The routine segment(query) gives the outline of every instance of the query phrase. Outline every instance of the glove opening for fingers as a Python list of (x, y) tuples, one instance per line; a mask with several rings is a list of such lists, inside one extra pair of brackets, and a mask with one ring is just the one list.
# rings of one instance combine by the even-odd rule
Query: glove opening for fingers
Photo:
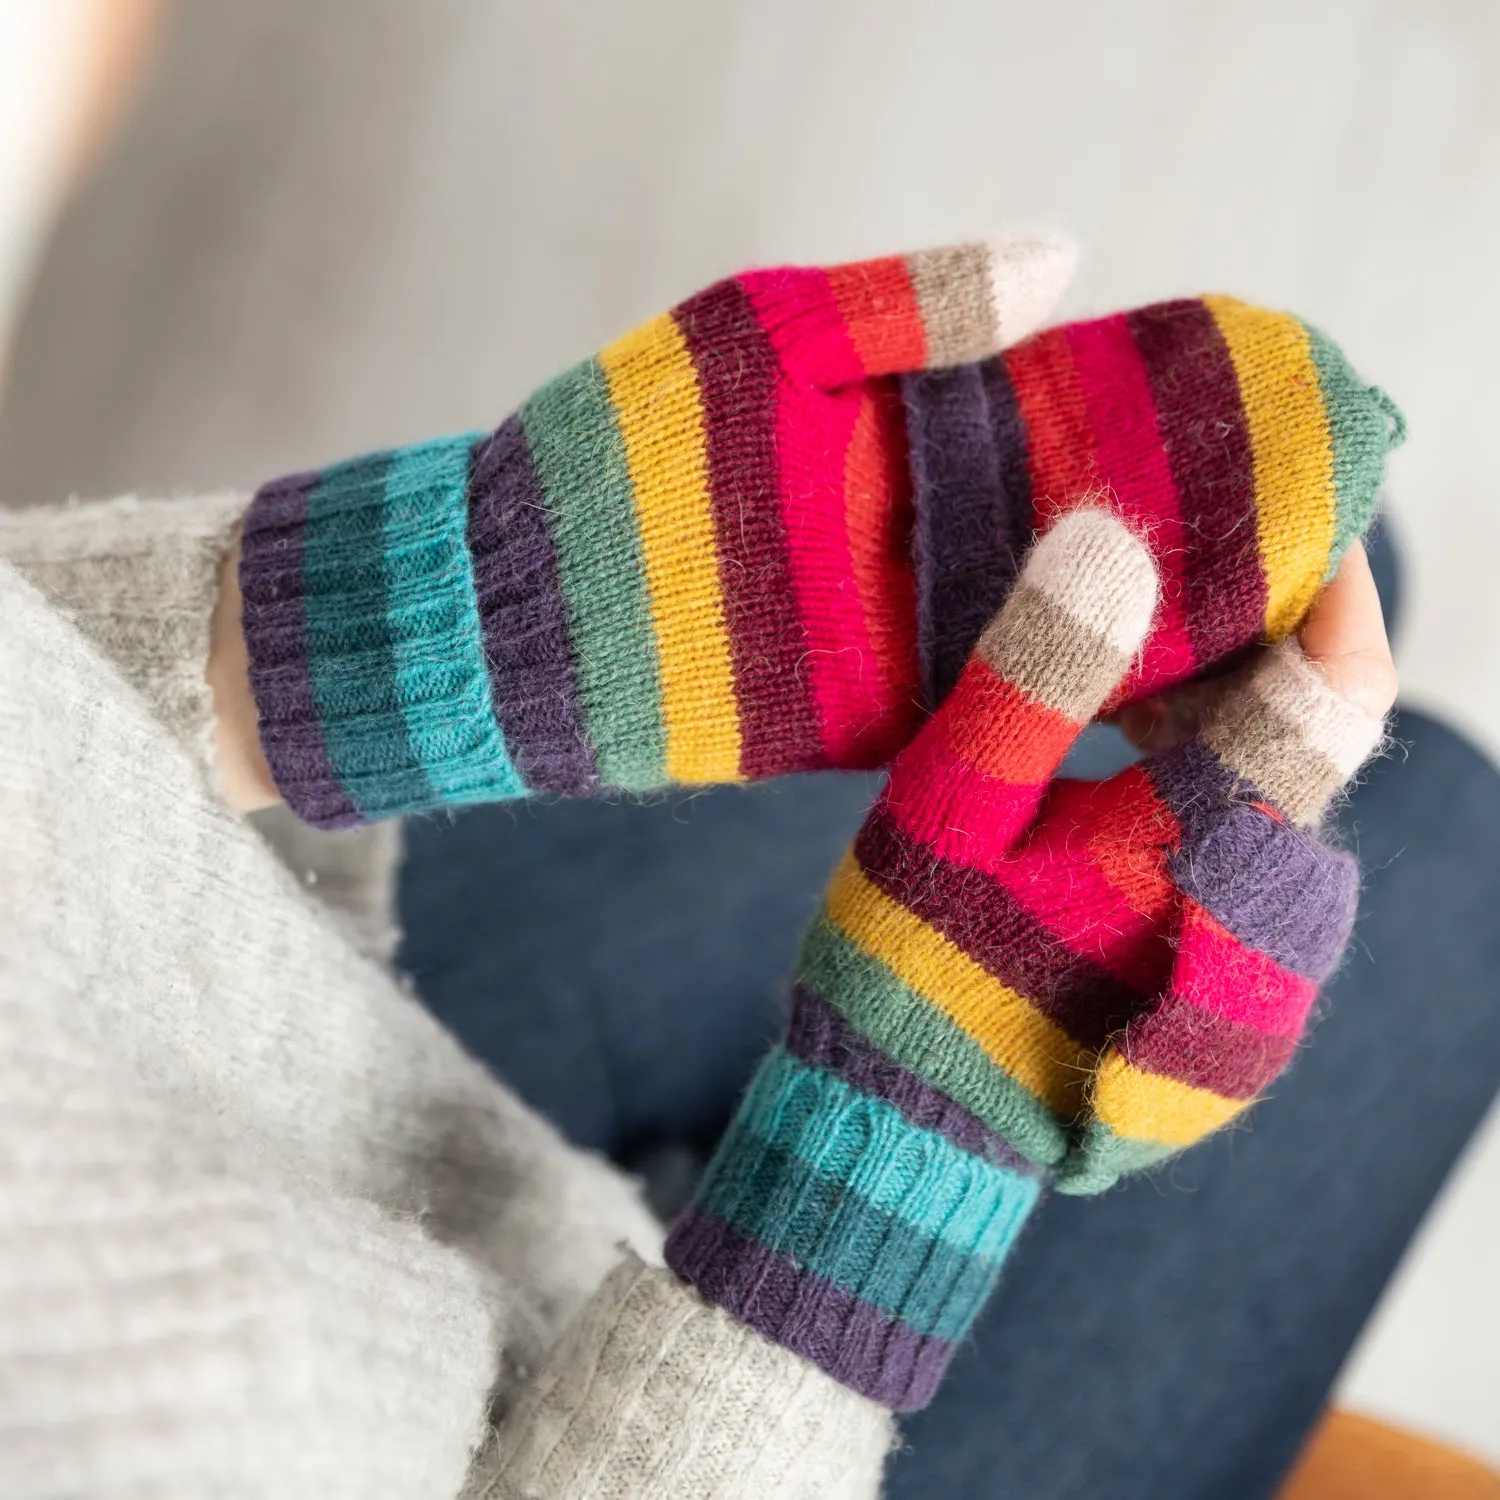
[(1378, 748), (1384, 736), (1384, 721), (1374, 718), (1334, 691), (1294, 640), (1287, 640), (1270, 649), (1238, 682), (1219, 696), (1204, 720), (1202, 739), (1224, 764), (1294, 822), (1307, 827), (1318, 824), (1331, 801)]

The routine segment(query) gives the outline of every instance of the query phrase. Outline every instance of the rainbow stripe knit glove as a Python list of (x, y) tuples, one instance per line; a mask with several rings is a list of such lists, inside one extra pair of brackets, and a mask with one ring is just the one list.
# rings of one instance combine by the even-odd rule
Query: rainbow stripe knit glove
[(439, 806), (520, 796), (754, 779), (800, 770), (883, 765), (945, 694), (975, 637), (1009, 589), (1019, 548), (1064, 505), (1101, 488), (1150, 537), (1164, 577), (1161, 618), (1126, 693), (1153, 693), (1261, 637), (1287, 634), (1368, 516), (1396, 423), (1386, 398), (1360, 384), (1334, 347), (1296, 319), (1222, 298), (1176, 303), (1056, 330), (989, 358), (1039, 327), (1071, 273), (1071, 248), (1050, 239), (1019, 238), (835, 267), (754, 271), (713, 286), (552, 381), (498, 428), (365, 457), (263, 486), (245, 519), (240, 577), (262, 744), (281, 794), (304, 820), (328, 828)]
[(1127, 672), (1158, 607), (1157, 576), (1149, 549), (1108, 510), (1067, 513), (1035, 547), (1005, 607), (984, 633), (951, 695), (904, 752), (831, 887), (800, 954), (789, 1035), (761, 1066), (699, 1189), (668, 1241), (667, 1263), (706, 1297), (872, 1399), (902, 1411), (927, 1403), (1045, 1186), (1088, 1194), (1189, 1145), (1239, 1115), (1287, 1064), (1319, 984), (1334, 967), (1351, 931), (1358, 879), (1353, 859), (1320, 841), (1314, 829), (1329, 799), (1378, 743), (1382, 726), (1333, 694), (1291, 641), (1273, 648), (1221, 697), (1197, 738), (1098, 784), (1051, 779), (1070, 744)]

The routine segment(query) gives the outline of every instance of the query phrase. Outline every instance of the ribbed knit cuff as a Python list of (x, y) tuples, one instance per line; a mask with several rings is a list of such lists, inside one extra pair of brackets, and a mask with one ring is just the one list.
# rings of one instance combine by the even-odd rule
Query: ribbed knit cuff
[(432, 807), (517, 797), (527, 791), (497, 718), (471, 538), (470, 480), (492, 440), (466, 435), (364, 458), (270, 483), (258, 491), (245, 521), (240, 570), (251, 683), (259, 711), (262, 742), (274, 779), (290, 807), (306, 822), (330, 829)]
[(704, 1296), (865, 1396), (899, 1412), (925, 1406), (999, 1275), (1003, 1261), (1043, 1189), (1037, 1172), (964, 1149), (940, 1129), (916, 1125), (908, 1112), (912, 1099), (870, 1093), (845, 1077), (779, 1048), (762, 1065), (704, 1180), (696, 1200), (675, 1226), (667, 1243), (667, 1263)]

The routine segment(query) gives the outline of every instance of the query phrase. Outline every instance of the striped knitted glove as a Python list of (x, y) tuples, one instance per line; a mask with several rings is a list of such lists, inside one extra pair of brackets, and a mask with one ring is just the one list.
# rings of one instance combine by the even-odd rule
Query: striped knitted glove
[(1164, 577), (1164, 609), (1130, 692), (1154, 693), (1264, 634), (1285, 634), (1369, 515), (1393, 427), (1387, 402), (1359, 383), (1335, 349), (1294, 319), (1224, 299), (1178, 304), (1053, 332), (991, 359), (1042, 323), (1072, 270), (1072, 250), (1053, 240), (1019, 238), (838, 267), (755, 271), (717, 284), (554, 380), (497, 429), (373, 455), (264, 486), (245, 520), (240, 576), (251, 677), (266, 758), (281, 794), (303, 819), (328, 828), (438, 806), (521, 796), (755, 779), (800, 770), (881, 765), (909, 739), (1012, 584), (1014, 541), (1049, 523), (1059, 504), (1104, 487), (1152, 539)]
[(1022, 237), (824, 269), (786, 268), (748, 273), (716, 284), (553, 380), (491, 434), (467, 434), (275, 481), (257, 493), (244, 529), (240, 576), (252, 680), (267, 760), (285, 800), (303, 819), (329, 828), (446, 803), (759, 778), (801, 769), (881, 763), (912, 733), (919, 710), (902, 423), (894, 373), (979, 359), (1039, 328), (1071, 275), (1076, 253), (1064, 241)]
[(800, 955), (789, 1034), (761, 1067), (667, 1250), (669, 1264), (705, 1296), (869, 1397), (902, 1411), (926, 1404), (1045, 1185), (1091, 1193), (1198, 1140), (1244, 1110), (1289, 1060), (1316, 992), (1347, 941), (1357, 892), (1355, 864), (1312, 832), (1328, 799), (1377, 743), (1381, 726), (1332, 694), (1292, 643), (1275, 648), (1225, 694), (1197, 739), (1097, 785), (1051, 779), (1072, 741), (1127, 671), (1157, 607), (1157, 578), (1148, 549), (1110, 512), (1091, 509), (1066, 514), (1035, 547), (1006, 606), (985, 632), (951, 696), (894, 764), (889, 782), (834, 880)]

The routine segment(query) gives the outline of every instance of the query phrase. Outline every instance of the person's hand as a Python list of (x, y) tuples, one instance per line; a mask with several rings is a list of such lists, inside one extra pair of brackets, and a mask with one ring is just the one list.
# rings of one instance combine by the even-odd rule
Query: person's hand
[(1292, 1058), (1320, 983), (1337, 963), (1351, 929), (1358, 882), (1354, 861), (1320, 837), (1323, 809), (1379, 741), (1386, 693), (1358, 560), (1319, 614), (1311, 639), (1362, 704), (1343, 696), (1294, 641), (1282, 641), (1222, 686), (1193, 736), (1102, 783), (1053, 779), (1073, 740), (1127, 674), (1160, 606), (1151, 549), (1109, 510), (1067, 512), (1032, 549), (1013, 594), (982, 636), (952, 693), (893, 764), (889, 781), (836, 875), (800, 955), (789, 1036), (762, 1067), (666, 1252), (669, 1264), (704, 1295), (874, 1399), (901, 1409), (923, 1404), (986, 1296), (1045, 1179), (1066, 1193), (1094, 1193), (1183, 1149), (1242, 1114)]
[[(1321, 669), (1328, 686), (1372, 718), (1384, 718), (1396, 701), (1398, 680), (1379, 599), (1362, 542), (1348, 551), (1332, 581), (1320, 592), (1298, 637), (1303, 653)], [(237, 576), (239, 548), (238, 537), (222, 568), (220, 591), (213, 618), (210, 660), (205, 674), (213, 692), (216, 750), (221, 788), (230, 805), (240, 812), (256, 811), (281, 800), (260, 743), (241, 622), (241, 602)], [(1127, 705), (1116, 717), (1119, 728), (1138, 748), (1150, 752), (1166, 749), (1195, 732), (1203, 711), (1221, 689), (1212, 681)]]
[[(243, 809), (280, 794), (303, 819), (329, 828), (446, 802), (753, 779), (807, 769), (881, 764), (915, 731), (920, 703), (897, 374), (980, 360), (1036, 331), (1052, 313), (1077, 263), (1074, 245), (1058, 236), (1024, 234), (832, 267), (785, 267), (747, 272), (711, 286), (549, 383), (496, 432), (428, 443), (269, 483), (255, 497), (221, 602), (209, 675), (217, 690), (224, 790)], [(247, 693), (258, 706), (259, 746), (251, 745)]]
[(982, 359), (1035, 331), (1050, 315), (1074, 267), (1074, 247), (1054, 236), (1019, 235), (833, 267), (785, 267), (747, 272), (702, 291), (550, 382), (498, 429), (368, 456), (262, 486), (245, 521), (239, 579), (261, 741), (278, 789), (303, 820), (330, 828), (450, 803), (756, 779), (807, 769), (881, 764), (910, 736), (921, 716), (898, 374)]

